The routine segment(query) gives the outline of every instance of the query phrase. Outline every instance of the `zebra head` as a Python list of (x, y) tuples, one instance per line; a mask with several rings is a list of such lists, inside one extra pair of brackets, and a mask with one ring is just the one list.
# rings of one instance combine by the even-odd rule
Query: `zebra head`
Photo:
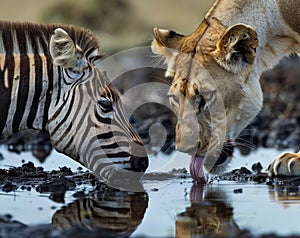
[(53, 145), (56, 150), (65, 154), (71, 157), (93, 171), (98, 178), (102, 179), (115, 186), (122, 186), (123, 182), (139, 181), (148, 165), (148, 158), (141, 139), (136, 133), (125, 116), (118, 91), (109, 80), (105, 72), (100, 71), (93, 62), (100, 57), (98, 45), (90, 46), (86, 50), (81, 46), (63, 29), (57, 27), (50, 39), (49, 45), (49, 49), (53, 64), (53, 72), (57, 75), (57, 79), (53, 86), (53, 95), (48, 114), (47, 128)]

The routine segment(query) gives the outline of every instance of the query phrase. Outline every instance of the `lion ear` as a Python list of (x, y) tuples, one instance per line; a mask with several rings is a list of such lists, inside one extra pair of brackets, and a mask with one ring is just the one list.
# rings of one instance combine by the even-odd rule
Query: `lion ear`
[(158, 29), (156, 26), (153, 30), (154, 38), (156, 41), (157, 45), (161, 47), (165, 47), (171, 49), (180, 50), (180, 48), (185, 36), (177, 33), (171, 30)]
[(175, 73), (175, 62), (176, 56), (180, 53), (180, 49), (183, 42), (185, 38), (185, 36), (170, 30), (168, 30), (158, 29), (157, 27), (153, 29), (154, 39), (152, 42), (151, 47), (153, 53), (161, 56), (165, 58), (165, 62), (168, 64), (167, 69), (165, 75), (167, 77), (173, 77)]
[(258, 45), (257, 34), (255, 30), (251, 27), (244, 24), (237, 24), (228, 28), (223, 34), (218, 41), (216, 45), (216, 50), (212, 52), (213, 56), (218, 63), (227, 70), (233, 72), (239, 72), (244, 68), (248, 66), (253, 64), (256, 54), (256, 48)]

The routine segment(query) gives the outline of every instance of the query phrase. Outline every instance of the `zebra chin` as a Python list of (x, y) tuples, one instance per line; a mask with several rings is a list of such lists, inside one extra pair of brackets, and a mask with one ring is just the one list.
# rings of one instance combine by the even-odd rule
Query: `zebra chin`
[(144, 191), (143, 184), (142, 186), (141, 180), (145, 172), (141, 171), (135, 171), (131, 168), (122, 164), (118, 164), (114, 163), (115, 164), (106, 165), (105, 169), (101, 166), (95, 169), (94, 170), (94, 175), (98, 178), (104, 182), (109, 186), (116, 189), (127, 191), (137, 192), (141, 192)]
[(145, 149), (143, 145), (139, 143), (134, 143), (131, 148), (131, 153), (121, 152), (113, 154), (97, 155), (93, 156), (92, 162), (87, 167), (93, 171), (95, 176), (99, 179), (103, 181), (108, 185), (114, 188), (122, 190), (137, 192), (144, 191), (143, 187), (141, 183), (142, 178), (148, 166), (148, 157)]

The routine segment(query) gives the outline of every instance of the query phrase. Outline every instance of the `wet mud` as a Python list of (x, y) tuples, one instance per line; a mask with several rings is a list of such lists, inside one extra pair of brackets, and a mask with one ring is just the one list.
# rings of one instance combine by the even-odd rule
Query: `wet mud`
[[(66, 191), (71, 191), (75, 201), (63, 207), (55, 213), (52, 219), (52, 224), (42, 224), (35, 226), (28, 226), (17, 221), (9, 214), (5, 214), (0, 217), (0, 237), (82, 237), (87, 235), (91, 237), (128, 237), (142, 221), (145, 211), (148, 205), (148, 197), (146, 193), (132, 193), (111, 188), (99, 181), (90, 172), (85, 172), (80, 169), (78, 171), (72, 172), (69, 168), (63, 167), (57, 170), (47, 172), (41, 167), (35, 167), (32, 162), (28, 162), (19, 167), (0, 170), (0, 190), (4, 193), (8, 193), (20, 190), (34, 190), (39, 193), (46, 195), (54, 202), (64, 204), (64, 200)], [(91, 188), (87, 191), (87, 187)]]

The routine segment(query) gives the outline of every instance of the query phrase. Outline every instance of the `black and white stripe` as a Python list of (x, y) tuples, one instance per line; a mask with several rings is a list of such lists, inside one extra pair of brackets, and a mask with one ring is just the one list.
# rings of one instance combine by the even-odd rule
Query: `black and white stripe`
[(98, 233), (102, 230), (109, 232), (109, 234), (113, 234), (117, 237), (129, 237), (136, 229), (142, 221), (148, 205), (148, 193), (132, 193), (116, 190), (106, 189), (94, 197), (88, 197), (77, 200), (61, 208), (60, 210), (56, 211), (52, 218), (52, 223), (55, 228), (63, 230), (68, 229), (71, 227), (81, 227), (87, 229), (93, 230), (97, 229)]
[[(93, 34), (88, 30), (62, 25), (45, 25), (25, 23), (0, 22), (0, 129), (1, 137), (7, 137), (20, 130), (31, 128), (48, 132), (54, 148), (78, 161), (96, 173), (98, 177), (108, 180), (112, 177), (116, 178), (116, 173), (124, 174), (124, 168), (130, 177), (129, 171), (144, 172), (148, 164), (148, 160), (140, 138), (135, 133), (124, 114), (117, 91), (105, 74), (95, 67), (93, 63), (101, 58), (98, 42)], [(76, 50), (76, 55), (67, 62), (69, 58), (61, 60), (57, 58), (63, 57), (64, 47), (68, 47), (72, 50)], [(49, 48), (54, 46), (53, 54)], [(110, 106), (112, 108), (103, 108), (103, 106)]]

